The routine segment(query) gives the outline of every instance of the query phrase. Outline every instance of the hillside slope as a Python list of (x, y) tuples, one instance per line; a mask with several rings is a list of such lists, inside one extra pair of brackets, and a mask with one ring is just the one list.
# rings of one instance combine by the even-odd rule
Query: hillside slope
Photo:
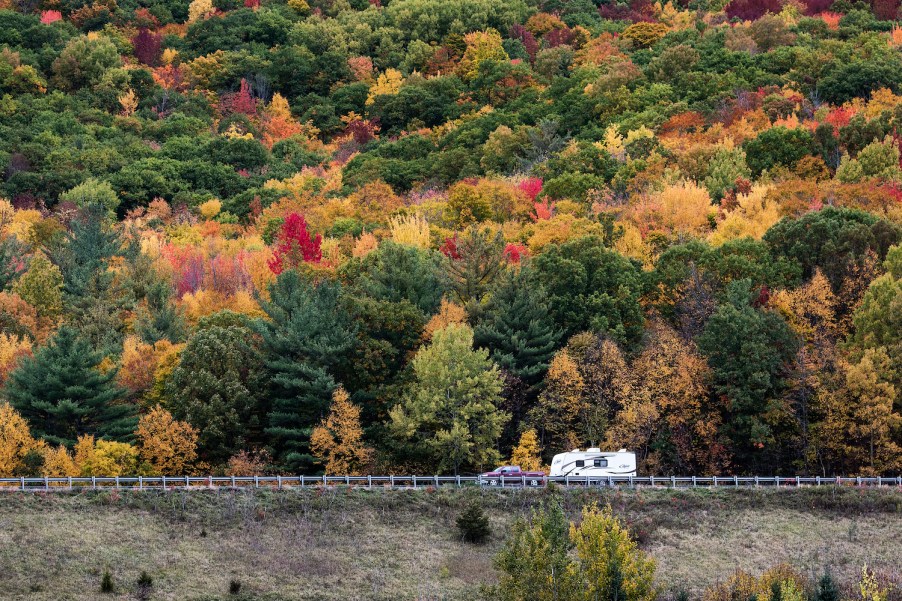
[[(373, 491), (338, 489), (293, 491), (24, 495), (0, 495), (0, 599), (46, 600), (111, 598), (98, 592), (101, 575), (108, 568), (114, 576), (120, 598), (131, 598), (137, 576), (145, 569), (154, 579), (153, 599), (227, 599), (230, 580), (240, 580), (243, 593), (254, 599), (476, 599), (481, 585), (495, 580), (492, 558), (513, 520), (541, 502), (548, 492), (481, 492), (495, 532), (489, 544), (477, 548), (459, 542), (453, 520), (474, 491)], [(663, 589), (686, 588), (696, 597), (707, 586), (724, 579), (738, 566), (755, 573), (787, 560), (806, 573), (818, 574), (828, 564), (844, 585), (854, 582), (864, 562), (890, 577), (902, 556), (902, 492), (890, 490), (805, 490), (563, 491), (564, 501), (572, 516), (587, 502), (610, 503), (658, 563), (658, 582)]]

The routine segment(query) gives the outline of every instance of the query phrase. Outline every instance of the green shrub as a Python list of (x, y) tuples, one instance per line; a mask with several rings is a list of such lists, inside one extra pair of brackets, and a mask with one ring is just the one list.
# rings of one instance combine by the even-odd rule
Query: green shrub
[(103, 574), (100, 586), (100, 591), (103, 593), (110, 593), (114, 592), (114, 585), (112, 576), (108, 568)]
[(488, 518), (479, 502), (474, 501), (470, 503), (457, 519), (456, 524), (464, 541), (474, 544), (481, 544), (485, 542), (491, 534), (491, 529)]

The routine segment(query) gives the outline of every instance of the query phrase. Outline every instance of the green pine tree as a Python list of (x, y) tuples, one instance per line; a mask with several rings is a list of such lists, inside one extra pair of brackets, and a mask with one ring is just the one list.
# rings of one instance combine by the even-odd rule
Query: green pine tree
[(839, 601), (841, 597), (839, 590), (829, 570), (825, 568), (824, 572), (821, 578), (819, 579), (816, 592), (813, 601)]
[(448, 268), (451, 279), (451, 287), (458, 300), (465, 305), (472, 303), (479, 303), (488, 292), (505, 266), (504, 251), (505, 246), (503, 235), (499, 232), (492, 234), (489, 229), (480, 229), (474, 226), (467, 230), (456, 243)]
[(4, 391), (6, 397), (17, 411), (28, 420), (33, 434), (52, 444), (74, 445), (79, 436), (86, 434), (113, 440), (128, 440), (138, 423), (134, 407), (115, 402), (123, 396), (123, 391), (114, 383), (115, 369), (104, 373), (96, 369), (102, 357), (71, 327), (62, 326), (50, 342), (38, 350), (33, 357), (24, 359), (17, 369), (11, 373)]
[(63, 275), (63, 291), (64, 307), (69, 323), (78, 329), (82, 337), (91, 342), (93, 348), (108, 354), (115, 352), (121, 345), (126, 329), (124, 315), (133, 305), (130, 291), (117, 280), (114, 273), (109, 269), (111, 261), (123, 253), (123, 239), (110, 221), (104, 206), (94, 204), (83, 208), (70, 224), (70, 230), (59, 244), (54, 246), (50, 253), (51, 259), (60, 269)]
[(146, 292), (145, 303), (137, 310), (137, 318), (134, 325), (135, 331), (145, 343), (151, 344), (164, 339), (174, 343), (183, 341), (185, 332), (185, 324), (176, 304), (171, 301), (171, 288), (169, 284), (161, 280), (151, 283)]
[(492, 359), (501, 367), (528, 385), (533, 386), (540, 382), (554, 353), (560, 334), (550, 316), (548, 301), (543, 288), (533, 280), (529, 271), (525, 267), (518, 272), (510, 270), (503, 276), (499, 285), (492, 295), (474, 331), (475, 346), (489, 349)]
[(11, 235), (0, 236), (0, 292), (9, 287), (19, 274), (21, 270), (24, 271), (24, 265), (19, 265), (19, 260), (26, 255), (26, 248), (24, 244), (20, 243), (16, 237)]
[(270, 288), (270, 301), (262, 304), (270, 319), (259, 323), (258, 330), (262, 338), (264, 359), (269, 376), (271, 405), (267, 418), (266, 432), (270, 437), (277, 457), (285, 466), (297, 471), (312, 469), (314, 459), (308, 450), (311, 431), (327, 412), (336, 383), (334, 378), (340, 371), (356, 340), (356, 330), (347, 311), (340, 304), (341, 286), (327, 282), (315, 285), (303, 280), (295, 270), (282, 272)]

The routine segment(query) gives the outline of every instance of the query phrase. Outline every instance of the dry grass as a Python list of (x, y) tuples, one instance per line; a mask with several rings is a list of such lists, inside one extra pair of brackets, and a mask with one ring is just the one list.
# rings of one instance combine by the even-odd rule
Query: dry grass
[[(425, 600), (478, 598), (479, 587), (495, 579), (491, 558), (503, 542), (504, 529), (549, 494), (542, 491), (481, 493), (496, 532), (489, 544), (478, 548), (459, 542), (453, 520), (473, 491), (374, 491), (335, 489), (326, 491), (279, 491), (55, 494), (47, 495), (0, 494), (0, 599), (40, 600), (134, 598), (135, 579), (145, 569), (155, 578), (152, 599), (226, 599), (230, 579), (240, 580), (245, 599)], [(887, 572), (897, 567), (902, 553), (902, 491), (817, 490), (781, 491), (565, 491), (566, 509), (575, 516), (582, 505), (593, 500), (610, 504), (629, 524), (642, 545), (657, 559), (661, 587), (683, 586), (696, 593), (740, 567), (755, 572), (786, 560), (805, 572), (818, 573), (829, 564), (840, 579), (851, 583), (864, 563)], [(98, 593), (103, 570), (110, 569), (117, 583), (118, 597)]]

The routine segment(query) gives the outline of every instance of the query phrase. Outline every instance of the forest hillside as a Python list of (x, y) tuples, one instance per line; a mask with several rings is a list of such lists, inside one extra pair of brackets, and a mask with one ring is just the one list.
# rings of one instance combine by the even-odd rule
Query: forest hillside
[(628, 0), (0, 0), (0, 475), (473, 473), (510, 460), (535, 470), (561, 451), (589, 445), (634, 450), (643, 474), (897, 475), (902, 469), (902, 39), (898, 0)]

